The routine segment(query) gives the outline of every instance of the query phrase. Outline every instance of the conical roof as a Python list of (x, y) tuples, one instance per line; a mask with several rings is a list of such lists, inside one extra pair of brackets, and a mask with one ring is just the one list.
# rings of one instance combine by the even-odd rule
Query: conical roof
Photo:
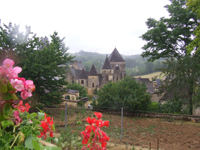
[(110, 62), (107, 56), (106, 57), (103, 67), (101, 68), (104, 69), (113, 69), (113, 68), (110, 64)]
[(80, 74), (79, 79), (87, 79), (87, 76), (84, 70), (84, 68), (83, 68)]
[(126, 62), (124, 60), (116, 48), (115, 48), (109, 57), (110, 62)]
[(92, 67), (90, 71), (88, 76), (98, 76), (97, 72), (93, 64)]

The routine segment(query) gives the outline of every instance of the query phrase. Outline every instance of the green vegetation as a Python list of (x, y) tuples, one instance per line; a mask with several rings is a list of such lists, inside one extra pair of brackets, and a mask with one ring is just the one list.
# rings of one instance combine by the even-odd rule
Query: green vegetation
[(98, 93), (99, 98), (97, 100), (97, 106), (96, 104), (95, 108), (100, 109), (120, 109), (122, 106), (125, 110), (129, 111), (140, 110), (147, 110), (150, 102), (150, 97), (149, 93), (146, 93), (146, 86), (137, 82), (133, 79), (130, 77), (125, 77), (125, 78), (118, 82), (109, 82), (108, 84), (104, 85), (104, 87), (99, 90)]
[(144, 51), (142, 54), (143, 57), (148, 57), (148, 61), (152, 62), (161, 58), (166, 58), (165, 67), (161, 69), (162, 73), (166, 76), (163, 86), (160, 87), (160, 92), (166, 92), (170, 93), (170, 99), (173, 99), (177, 101), (182, 100), (182, 104), (189, 106), (189, 114), (192, 114), (193, 108), (195, 106), (199, 106), (199, 83), (198, 85), (200, 73), (199, 68), (200, 61), (199, 56), (199, 52), (193, 53), (187, 49), (188, 45), (193, 41), (194, 32), (199, 24), (199, 21), (195, 12), (190, 9), (186, 8), (186, 0), (170, 0), (172, 5), (166, 5), (165, 7), (169, 13), (169, 18), (162, 17), (158, 21), (152, 18), (149, 18), (146, 23), (149, 30), (140, 37), (148, 43), (143, 46)]
[(57, 35), (59, 34), (55, 32), (50, 36), (50, 40), (47, 38), (38, 37), (31, 32), (28, 26), (25, 33), (21, 33), (19, 30), (19, 26), (11, 24), (0, 26), (0, 65), (4, 59), (7, 58), (14, 60), (16, 66), (20, 66), (24, 71), (18, 76), (28, 79), (32, 80), (37, 88), (33, 94), (39, 95), (36, 99), (32, 99), (32, 101), (37, 101), (42, 103), (46, 105), (59, 104), (62, 96), (62, 92), (64, 91), (63, 86), (67, 84), (65, 80), (66, 76), (65, 75), (67, 66), (63, 67), (59, 66), (68, 63), (74, 58), (67, 53), (68, 48), (64, 46), (63, 40)]

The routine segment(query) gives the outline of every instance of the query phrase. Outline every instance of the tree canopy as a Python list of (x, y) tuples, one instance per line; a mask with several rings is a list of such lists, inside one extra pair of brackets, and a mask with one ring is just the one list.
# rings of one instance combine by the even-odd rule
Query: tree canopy
[(147, 110), (150, 103), (150, 94), (148, 93), (146, 93), (146, 86), (135, 81), (133, 78), (129, 77), (126, 77), (121, 80), (122, 81), (116, 82), (110, 82), (105, 85), (100, 90), (99, 88), (98, 94), (99, 98), (97, 99), (98, 101), (97, 105), (95, 107), (102, 109), (109, 109), (107, 108), (116, 109), (120, 109), (122, 106), (125, 110), (129, 111), (140, 110)]
[(149, 30), (140, 37), (144, 40), (148, 42), (142, 47), (144, 51), (142, 54), (143, 57), (149, 57), (150, 62), (160, 58), (167, 58), (174, 57), (178, 59), (183, 56), (187, 55), (187, 49), (186, 47), (192, 42), (194, 34), (193, 33), (196, 28), (198, 24), (197, 14), (190, 9), (186, 9), (186, 0), (170, 0), (172, 4), (170, 5), (166, 5), (165, 7), (169, 13), (169, 18), (165, 18), (163, 17), (159, 19), (161, 20), (156, 20), (152, 18), (149, 18), (146, 23), (148, 29)]
[[(30, 31), (30, 27), (27, 27), (25, 33), (19, 33), (19, 26), (15, 25), (13, 26), (11, 22), (8, 26), (4, 24), (4, 26), (0, 26), (0, 61), (4, 60), (5, 58), (9, 58), (14, 60), (18, 66), (22, 67), (23, 71), (19, 76), (29, 79), (33, 80), (36, 87), (36, 92), (39, 96), (39, 101), (47, 105), (50, 105), (59, 103), (62, 95), (63, 90), (63, 86), (67, 84), (65, 78), (67, 64), (74, 58), (67, 53), (68, 48), (64, 46), (63, 40), (58, 35), (55, 31), (50, 37), (50, 43), (47, 39), (44, 43), (44, 39), (41, 37), (37, 37), (36, 35), (32, 35), (32, 32)], [(65, 67), (61, 66), (65, 65)]]
[[(187, 48), (188, 48), (189, 52), (192, 52), (194, 50), (200, 50), (200, 23), (196, 29), (195, 29), (194, 33), (196, 37), (195, 38), (189, 45)], [(198, 15), (198, 19), (200, 19), (200, 0), (188, 0), (187, 6)]]
[(162, 71), (165, 74), (166, 78), (160, 92), (165, 91), (169, 92), (173, 99), (177, 100), (182, 99), (189, 108), (189, 113), (192, 114), (194, 105), (199, 103), (197, 99), (199, 95), (197, 91), (198, 91), (198, 81), (200, 74), (198, 67), (199, 61), (199, 53), (193, 54), (187, 47), (193, 40), (195, 36), (194, 33), (199, 24), (199, 21), (196, 12), (186, 7), (186, 0), (170, 0), (172, 5), (165, 5), (169, 13), (169, 18), (162, 18), (158, 21), (152, 18), (149, 18), (146, 23), (149, 29), (146, 33), (141, 36), (143, 40), (148, 41), (143, 47), (144, 51), (142, 54), (143, 57), (149, 57), (148, 61), (153, 61), (160, 58), (167, 58), (165, 65), (166, 68), (163, 68)]

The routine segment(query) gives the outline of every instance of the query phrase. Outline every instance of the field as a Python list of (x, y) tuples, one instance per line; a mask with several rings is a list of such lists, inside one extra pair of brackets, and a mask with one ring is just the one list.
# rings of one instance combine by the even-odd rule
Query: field
[[(154, 118), (150, 118), (130, 117), (124, 116), (123, 121), (123, 138), (121, 142), (121, 116), (114, 115), (107, 113), (103, 113), (103, 120), (109, 120), (111, 126), (102, 128), (103, 132), (104, 131), (109, 135), (110, 139), (107, 149), (112, 150), (118, 150), (127, 149), (129, 150), (135, 148), (135, 150), (139, 149), (146, 150), (150, 149), (153, 150), (157, 149), (158, 146), (160, 150), (200, 150), (200, 125), (197, 123), (182, 121), (170, 120)], [(68, 108), (67, 122), (67, 126), (74, 132), (78, 132), (79, 133), (85, 129), (85, 125), (86, 123), (85, 119), (92, 116), (93, 112), (91, 110), (87, 111), (74, 108)], [(56, 126), (56, 133), (62, 133), (65, 128), (64, 127), (65, 123), (64, 118), (64, 109), (58, 108), (49, 108), (44, 110), (54, 118), (54, 122)]]
[(140, 77), (143, 78), (149, 78), (151, 80), (152, 77), (158, 76), (158, 78), (163, 79), (164, 76), (159, 74), (162, 72), (155, 72), (153, 73), (152, 73), (144, 75), (134, 76), (136, 78)]

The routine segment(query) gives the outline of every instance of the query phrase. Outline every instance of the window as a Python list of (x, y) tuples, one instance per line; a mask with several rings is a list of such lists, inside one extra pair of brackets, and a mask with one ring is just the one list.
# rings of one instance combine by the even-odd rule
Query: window
[(118, 82), (118, 75), (116, 79)]
[(84, 84), (84, 80), (81, 80), (81, 84)]
[(94, 87), (94, 83), (92, 83), (92, 87)]

